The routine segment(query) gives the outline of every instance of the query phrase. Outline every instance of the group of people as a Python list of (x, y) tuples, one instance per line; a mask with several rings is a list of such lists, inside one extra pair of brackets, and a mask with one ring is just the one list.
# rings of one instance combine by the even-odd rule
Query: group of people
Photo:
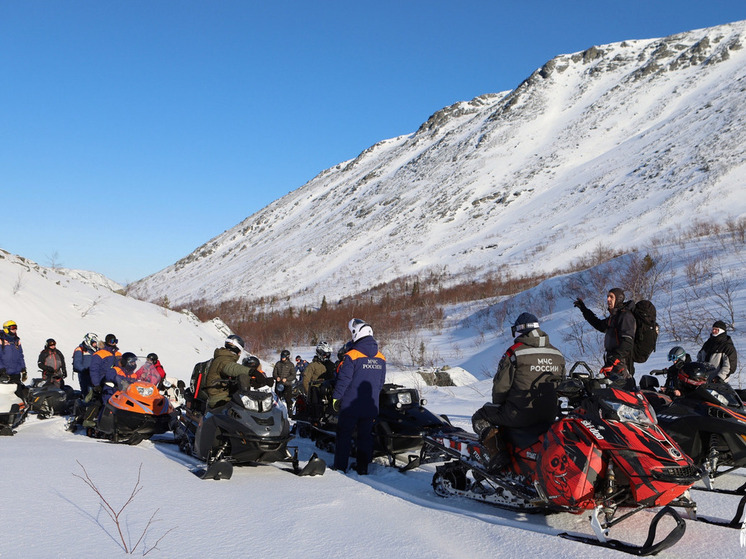
[[(159, 385), (166, 375), (157, 355), (153, 352), (147, 355), (145, 364), (137, 368), (137, 356), (131, 352), (121, 353), (118, 348), (118, 340), (114, 334), (107, 334), (102, 345), (96, 333), (87, 333), (81, 343), (73, 350), (72, 361), (73, 372), (77, 373), (82, 396), (90, 400), (98, 400), (100, 405), (105, 404), (114, 392), (126, 384), (137, 380)], [(13, 320), (4, 322), (0, 340), (0, 373), (8, 376), (10, 381), (17, 384), (20, 398), (27, 395), (27, 371), (23, 349), (18, 332), (18, 326)], [(56, 339), (48, 338), (37, 359), (37, 365), (42, 374), (43, 380), (62, 387), (67, 376), (67, 366), (63, 354), (57, 347)]]
[[(353, 318), (347, 323), (352, 339), (339, 351), (340, 362), (335, 365), (331, 360), (331, 346), (326, 342), (320, 342), (316, 348), (316, 356), (301, 370), (304, 393), (308, 393), (311, 382), (324, 378), (334, 381), (332, 405), (338, 416), (334, 464), (335, 469), (344, 472), (348, 469), (354, 433), (357, 433), (354, 469), (361, 475), (366, 475), (373, 456), (373, 423), (378, 415), (379, 395), (385, 381), (386, 369), (386, 359), (380, 351), (371, 326), (361, 319)], [(297, 366), (300, 356), (296, 357), (296, 367), (291, 363), (289, 350), (282, 350), (269, 378), (264, 374), (257, 358), (251, 355), (238, 363), (243, 353), (249, 351), (246, 342), (239, 335), (230, 335), (225, 341), (223, 347), (216, 348), (204, 381), (204, 385), (208, 396), (207, 405), (209, 409), (217, 409), (228, 401), (231, 393), (230, 380), (248, 374), (252, 386), (273, 386), (278, 397), (283, 399), (291, 410), (292, 387), (296, 382)]]
[[(472, 418), (472, 426), (489, 452), (488, 470), (497, 472), (506, 467), (510, 461), (503, 438), (505, 428), (525, 428), (550, 424), (557, 417), (557, 401), (555, 382), (565, 372), (565, 360), (560, 351), (550, 344), (547, 334), (541, 330), (537, 317), (529, 313), (522, 313), (516, 320), (512, 328), (514, 342), (501, 358), (493, 382), (492, 400), (477, 411)], [(604, 373), (614, 380), (621, 380), (624, 387), (635, 386), (633, 352), (636, 336), (636, 320), (632, 313), (632, 305), (625, 297), (622, 288), (609, 289), (606, 300), (609, 313), (605, 318), (598, 318), (579, 297), (574, 303), (589, 324), (604, 334)], [(682, 383), (726, 382), (737, 367), (737, 353), (723, 321), (719, 320), (713, 324), (710, 335), (693, 361), (681, 346), (676, 346), (669, 353), (668, 357), (672, 364), (667, 371), (667, 378), (664, 390), (673, 396), (679, 396)]]

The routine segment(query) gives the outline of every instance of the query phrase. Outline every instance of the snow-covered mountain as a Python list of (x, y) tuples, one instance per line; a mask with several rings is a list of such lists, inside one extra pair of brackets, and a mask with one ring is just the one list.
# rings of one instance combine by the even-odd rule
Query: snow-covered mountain
[(742, 185), (746, 177), (746, 21), (655, 39), (615, 43), (553, 58), (511, 92), (486, 95), (445, 108), (430, 117), (415, 133), (379, 142), (353, 159), (329, 169), (165, 269), (130, 286), (135, 296), (179, 304), (203, 298), (211, 303), (232, 298), (286, 295), (297, 305), (319, 303), (324, 295), (335, 299), (401, 276), (434, 269), (477, 275), (498, 269), (519, 273), (560, 269), (602, 245), (620, 249), (639, 247), (668, 232), (688, 228), (695, 220), (723, 221), (745, 215), (746, 203)]

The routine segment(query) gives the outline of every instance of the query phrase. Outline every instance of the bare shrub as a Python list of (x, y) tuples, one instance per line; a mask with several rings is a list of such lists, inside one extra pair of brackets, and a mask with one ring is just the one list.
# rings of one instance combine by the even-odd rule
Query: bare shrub
[[(92, 479), (83, 465), (77, 461), (83, 472), (83, 475), (73, 473), (73, 476), (80, 479), (99, 497), (101, 509), (108, 515), (112, 522), (119, 538), (118, 543), (126, 554), (133, 554), (141, 544), (151, 528), (160, 509), (156, 509), (150, 517), (145, 527), (135, 543), (131, 544), (131, 536), (128, 523), (124, 523), (123, 513), (133, 502), (138, 493), (142, 490), (141, 479), (142, 463), (138, 469), (137, 480), (129, 496), (121, 507), (115, 508), (104, 495)], [(158, 544), (175, 528), (171, 528), (159, 537), (151, 547), (143, 549), (143, 556), (152, 551), (158, 548)], [(105, 527), (97, 522), (100, 527), (108, 534), (111, 535)]]

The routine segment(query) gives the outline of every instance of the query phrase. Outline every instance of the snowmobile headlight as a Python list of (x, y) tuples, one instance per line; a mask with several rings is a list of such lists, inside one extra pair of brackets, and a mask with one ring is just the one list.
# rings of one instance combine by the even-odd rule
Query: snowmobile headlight
[(255, 412), (260, 412), (260, 402), (257, 400), (247, 395), (241, 395), (241, 401), (245, 409)]
[(412, 404), (412, 393), (407, 391), (397, 393), (397, 405), (396, 403), (397, 408)]
[(145, 397), (149, 397), (153, 395), (154, 387), (152, 386), (137, 386), (136, 388), (139, 395)]
[(245, 409), (254, 412), (266, 412), (271, 410), (273, 405), (273, 396), (271, 393), (259, 392), (253, 392), (253, 393), (241, 395), (241, 402)]
[(656, 418), (651, 413), (652, 421), (644, 409), (634, 407), (618, 402), (608, 401), (604, 401), (605, 406), (610, 413), (609, 419), (615, 419), (619, 421), (635, 423), (645, 425), (655, 425)]

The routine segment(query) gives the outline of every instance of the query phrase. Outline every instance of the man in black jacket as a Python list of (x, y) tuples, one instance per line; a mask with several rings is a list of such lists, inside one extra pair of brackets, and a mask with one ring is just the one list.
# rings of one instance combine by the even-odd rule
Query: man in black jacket
[(607, 307), (610, 313), (608, 317), (600, 319), (588, 308), (579, 296), (574, 303), (574, 306), (580, 309), (586, 321), (598, 331), (605, 333), (604, 344), (604, 366), (612, 366), (618, 361), (625, 366), (630, 375), (634, 375), (634, 366), (632, 354), (636, 330), (636, 322), (632, 310), (633, 302), (624, 303), (624, 292), (619, 288), (612, 288), (607, 295)]
[(714, 323), (711, 331), (711, 335), (705, 342), (697, 356), (697, 361), (709, 364), (716, 368), (716, 376), (711, 379), (711, 381), (727, 381), (728, 377), (736, 371), (737, 363), (737, 354), (732, 339), (726, 334), (726, 326), (723, 321), (719, 320)]

